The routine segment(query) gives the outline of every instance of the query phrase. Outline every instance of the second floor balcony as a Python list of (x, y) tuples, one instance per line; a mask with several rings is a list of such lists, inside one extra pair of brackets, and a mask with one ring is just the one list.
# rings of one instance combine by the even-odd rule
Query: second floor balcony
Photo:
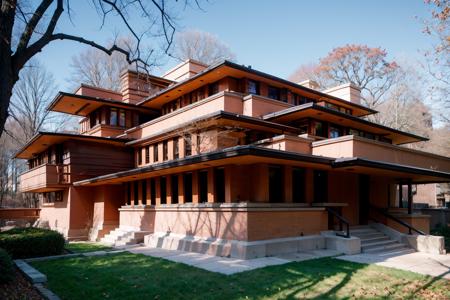
[(32, 169), (25, 172), (20, 175), (20, 192), (46, 192), (58, 190), (62, 189), (66, 187), (71, 184), (71, 178), (70, 173), (69, 166), (64, 164), (45, 164)]

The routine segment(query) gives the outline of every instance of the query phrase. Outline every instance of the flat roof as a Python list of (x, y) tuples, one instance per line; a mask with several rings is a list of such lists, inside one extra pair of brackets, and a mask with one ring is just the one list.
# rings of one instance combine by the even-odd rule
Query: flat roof
[(101, 137), (85, 135), (70, 133), (46, 132), (40, 131), (25, 145), (15, 153), (14, 157), (21, 159), (28, 159), (33, 157), (36, 153), (40, 153), (45, 150), (52, 145), (60, 143), (69, 140), (78, 140), (102, 143), (119, 146), (125, 146), (125, 144), (128, 140), (124, 139), (114, 138)]
[(375, 134), (379, 134), (396, 141), (397, 145), (408, 143), (422, 141), (427, 141), (428, 139), (424, 137), (395, 129), (360, 118), (329, 108), (311, 102), (301, 105), (292, 107), (279, 111), (267, 114), (263, 116), (264, 120), (279, 122), (290, 122), (302, 118), (310, 118), (325, 121), (333, 121), (338, 125), (368, 131)]
[(56, 96), (52, 102), (48, 105), (47, 110), (65, 113), (75, 115), (86, 117), (88, 115), (93, 111), (102, 106), (108, 106), (126, 109), (129, 110), (136, 111), (148, 114), (158, 114), (160, 113), (150, 108), (120, 101), (116, 100), (102, 98), (63, 92), (60, 91)]
[[(260, 77), (265, 78), (282, 85), (287, 85), (295, 89), (300, 90), (309, 94), (308, 96), (316, 98), (319, 100), (327, 100), (333, 103), (355, 110), (360, 110), (357, 115), (361, 116), (376, 113), (377, 111), (359, 104), (355, 103), (303, 86), (287, 80), (241, 65), (225, 60), (209, 67), (195, 75), (183, 81), (174, 84), (152, 95), (137, 103), (139, 105), (149, 105), (154, 102), (163, 102), (169, 98), (168, 93), (173, 94), (173, 98), (186, 93), (180, 88), (187, 84), (196, 81), (200, 81), (201, 77), (208, 75), (212, 78), (208, 81), (212, 82), (228, 76), (232, 76), (236, 77), (240, 76), (255, 77)], [(198, 86), (206, 84), (204, 82), (198, 82)], [(228, 70), (228, 72), (224, 72), (224, 70)], [(198, 87), (195, 85), (194, 89)], [(162, 98), (163, 95), (167, 96)], [(169, 99), (170, 102), (173, 99)], [(249, 74), (253, 76), (248, 76)]]

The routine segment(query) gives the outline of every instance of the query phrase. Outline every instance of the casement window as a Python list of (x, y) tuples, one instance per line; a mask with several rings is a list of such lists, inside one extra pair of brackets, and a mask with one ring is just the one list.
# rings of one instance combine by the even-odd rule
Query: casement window
[(281, 92), (279, 88), (271, 86), (269, 86), (268, 89), (268, 98), (270, 98), (276, 100), (280, 100), (280, 96)]
[(40, 198), (42, 199), (43, 203), (49, 203), (62, 202), (63, 200), (63, 191), (58, 191), (54, 192), (47, 192), (40, 194)]
[(131, 192), (132, 187), (131, 182), (129, 182), (126, 184), (127, 196), (127, 205), (131, 205), (131, 196), (132, 190)]
[(199, 171), (198, 176), (198, 183), (199, 201), (201, 203), (206, 203), (208, 200), (208, 171), (206, 170), (202, 170), (204, 171)]
[(178, 159), (179, 157), (179, 139), (178, 137), (173, 139), (173, 153), (174, 159)]
[(259, 82), (252, 80), (248, 80), (247, 91), (249, 94), (258, 95), (260, 94)]
[(153, 147), (153, 162), (157, 162), (159, 161), (159, 157), (158, 144), (154, 144)]
[(151, 205), (156, 205), (156, 183), (154, 178), (151, 178), (150, 181), (150, 197)]
[(168, 159), (168, 141), (163, 141), (163, 161), (169, 160)]
[(225, 202), (225, 169), (223, 168), (216, 168), (214, 171), (214, 182), (216, 201), (214, 202), (223, 203)]
[(166, 204), (167, 202), (167, 181), (166, 177), (161, 177), (160, 180), (160, 203), (162, 204)]
[(193, 199), (192, 192), (192, 173), (185, 173), (183, 176), (183, 181), (184, 197), (184, 201), (185, 203), (189, 203), (192, 202), (192, 197)]
[(116, 126), (118, 125), (118, 112), (117, 108), (110, 108), (110, 116), (109, 125)]
[(141, 182), (142, 194), (142, 204), (145, 205), (147, 204), (147, 182), (146, 180), (142, 180)]
[(186, 135), (184, 139), (184, 156), (186, 157), (192, 155), (192, 136), (190, 135)]
[(138, 205), (139, 203), (139, 185), (138, 181), (134, 181), (133, 185), (134, 195), (134, 205)]
[(314, 121), (313, 123), (314, 125), (313, 129), (314, 129), (313, 135), (323, 137), (328, 137), (328, 135), (326, 123), (318, 121)]
[(126, 114), (125, 110), (121, 109), (119, 111), (119, 126), (122, 127), (126, 127)]
[(171, 178), (171, 203), (173, 204), (177, 204), (178, 202), (178, 195), (179, 197), (178, 188), (178, 176), (176, 175), (172, 175)]
[(279, 166), (270, 166), (269, 169), (269, 202), (274, 203), (278, 203), (283, 202), (284, 198), (283, 187), (283, 175), (282, 168)]
[(340, 136), (342, 136), (342, 130), (340, 128), (333, 126), (329, 126), (329, 138), (336, 138)]
[(142, 163), (142, 148), (138, 148), (136, 151), (137, 158), (138, 164), (139, 165), (143, 164)]
[(314, 170), (313, 181), (314, 198), (314, 202), (324, 203), (328, 202), (328, 174), (326, 171), (318, 170)]
[(298, 203), (306, 202), (305, 201), (305, 170), (303, 169), (297, 168), (293, 168), (292, 171), (292, 194), (293, 202)]
[(148, 144), (145, 148), (145, 162), (147, 165), (150, 161), (150, 147)]
[(213, 83), (208, 86), (208, 96), (210, 96), (218, 93), (219, 91), (219, 86), (218, 82), (215, 82)]

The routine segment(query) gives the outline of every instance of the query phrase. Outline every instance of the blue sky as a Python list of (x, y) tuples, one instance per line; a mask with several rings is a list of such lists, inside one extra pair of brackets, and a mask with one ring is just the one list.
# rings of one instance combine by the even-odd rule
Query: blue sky
[[(390, 58), (421, 59), (419, 51), (430, 47), (432, 41), (422, 31), (422, 26), (418, 18), (426, 18), (429, 14), (428, 7), (420, 0), (376, 0), (371, 1), (341, 0), (306, 1), (302, 0), (279, 1), (259, 0), (211, 0), (202, 4), (203, 11), (189, 8), (179, 14), (179, 29), (195, 28), (215, 34), (228, 45), (236, 55), (238, 62), (284, 78), (289, 76), (299, 65), (316, 61), (327, 54), (332, 48), (350, 43), (366, 44), (370, 46), (381, 46), (388, 51)], [(69, 78), (71, 57), (83, 50), (84, 46), (71, 42), (57, 42), (45, 48), (38, 57), (55, 76), (60, 89), (65, 90), (69, 85), (67, 78)], [(72, 32), (102, 42), (112, 38), (117, 29), (108, 25), (100, 32), (98, 16), (90, 9), (89, 2), (80, 1), (75, 4), (74, 25), (67, 21), (60, 24), (58, 30)], [(169, 59), (163, 69), (169, 68), (173, 63)], [(158, 74), (163, 70), (154, 70)]]

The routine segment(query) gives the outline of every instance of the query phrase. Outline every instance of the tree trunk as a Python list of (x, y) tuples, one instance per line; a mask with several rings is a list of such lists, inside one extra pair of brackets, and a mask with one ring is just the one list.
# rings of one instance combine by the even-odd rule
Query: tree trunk
[(2, 135), (5, 123), (8, 116), (8, 109), (13, 87), (18, 78), (18, 72), (15, 72), (12, 61), (12, 51), (11, 49), (12, 31), (14, 24), (16, 5), (16, 0), (2, 0), (0, 9), (0, 136)]

